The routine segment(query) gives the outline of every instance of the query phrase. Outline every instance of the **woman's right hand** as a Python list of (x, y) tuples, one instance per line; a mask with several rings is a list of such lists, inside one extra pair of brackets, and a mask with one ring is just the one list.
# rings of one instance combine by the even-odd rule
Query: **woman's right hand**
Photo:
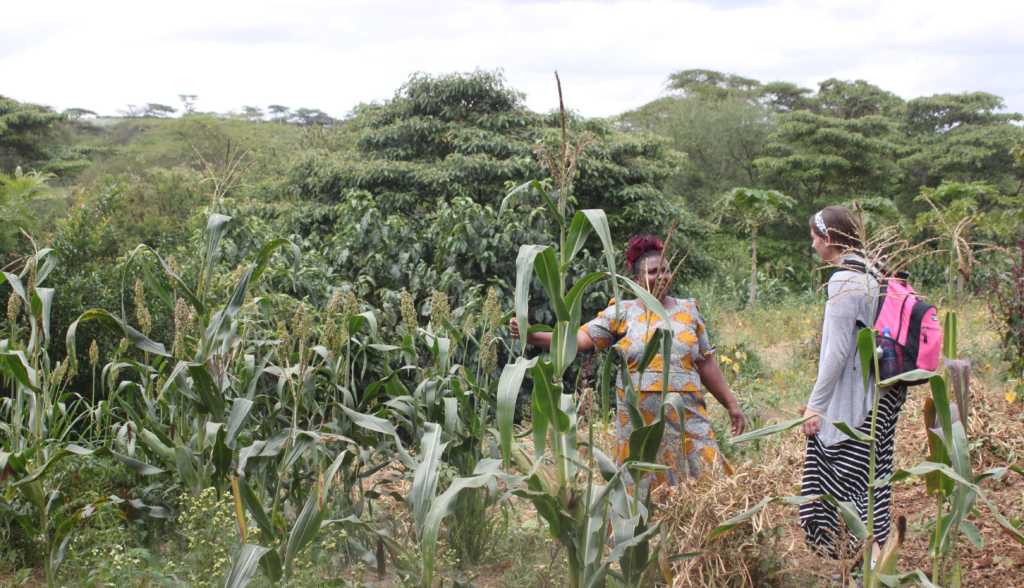
[[(544, 350), (550, 349), (552, 336), (550, 332), (536, 332), (527, 335), (526, 343)], [(593, 340), (587, 334), (580, 332), (577, 335), (577, 351), (584, 352), (594, 348)], [(520, 327), (517, 318), (514, 317), (509, 320), (509, 330), (513, 339), (518, 339), (521, 335)]]

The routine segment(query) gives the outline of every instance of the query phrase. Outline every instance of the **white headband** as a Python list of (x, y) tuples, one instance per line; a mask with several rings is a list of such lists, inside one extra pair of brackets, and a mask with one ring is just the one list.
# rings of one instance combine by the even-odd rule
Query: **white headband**
[(822, 236), (827, 237), (828, 233), (827, 227), (823, 219), (822, 211), (821, 213), (820, 211), (815, 214), (814, 219), (815, 224), (818, 230)]

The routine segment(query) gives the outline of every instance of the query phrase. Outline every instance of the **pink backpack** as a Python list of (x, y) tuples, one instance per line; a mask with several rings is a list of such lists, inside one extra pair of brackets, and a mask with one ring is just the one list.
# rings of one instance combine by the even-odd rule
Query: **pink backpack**
[[(943, 333), (938, 318), (936, 307), (923, 301), (907, 281), (908, 274), (902, 272), (880, 282), (880, 303), (876, 315), (874, 326), (878, 348), (880, 379), (884, 380), (916, 369), (936, 371), (940, 365)], [(911, 385), (926, 383), (927, 379), (907, 383)]]

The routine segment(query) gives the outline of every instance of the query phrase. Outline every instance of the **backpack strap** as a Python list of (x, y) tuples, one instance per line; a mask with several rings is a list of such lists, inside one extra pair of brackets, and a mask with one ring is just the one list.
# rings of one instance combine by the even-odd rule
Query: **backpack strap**
[(873, 267), (869, 267), (863, 262), (857, 259), (844, 259), (838, 267), (861, 273), (865, 273), (870, 275), (881, 283), (883, 280), (882, 275)]
[(860, 273), (866, 273), (867, 271), (866, 265), (862, 262), (858, 260), (854, 259), (846, 259), (842, 261), (841, 266)]
[[(887, 290), (887, 284), (885, 279), (881, 276), (872, 268), (868, 266), (863, 262), (857, 259), (845, 259), (841, 261), (839, 268), (857, 272), (867, 274), (875, 278), (878, 285), (878, 292), (879, 292), (872, 325), (877, 322), (879, 316), (880, 316)], [(864, 321), (856, 320), (856, 326), (857, 330), (869, 327), (862, 322)]]

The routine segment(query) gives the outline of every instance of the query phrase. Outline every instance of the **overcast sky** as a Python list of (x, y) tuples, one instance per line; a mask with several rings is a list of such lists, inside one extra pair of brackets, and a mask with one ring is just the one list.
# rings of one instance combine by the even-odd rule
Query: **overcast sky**
[(319, 108), (339, 118), (361, 102), (387, 100), (412, 72), (441, 73), (501, 68), (512, 87), (525, 91), (530, 108), (546, 112), (558, 104), (551, 72), (560, 71), (568, 107), (588, 116), (607, 116), (635, 108), (663, 94), (666, 76), (681, 69), (704, 68), (730, 72), (764, 81), (789, 80), (811, 88), (826, 78), (863, 79), (907, 98), (946, 92), (987, 91), (1004, 97), (1010, 110), (1024, 113), (1024, 1), (873, 0), (854, 2), (792, 0), (676, 2), (662, 1), (494, 1), (288, 0), (177, 0), (173, 2), (4, 0), (0, 12), (0, 95), (62, 108), (81, 107), (112, 115), (129, 104), (156, 102), (179, 106), (178, 94), (198, 94), (198, 109), (225, 112), (247, 105)]

